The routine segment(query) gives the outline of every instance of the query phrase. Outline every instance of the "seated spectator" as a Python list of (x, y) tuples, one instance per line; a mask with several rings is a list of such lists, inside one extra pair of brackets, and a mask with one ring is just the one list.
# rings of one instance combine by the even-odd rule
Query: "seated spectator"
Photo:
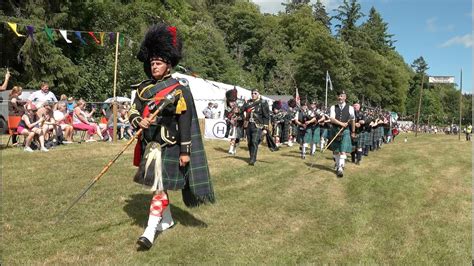
[(74, 107), (73, 118), (73, 128), (76, 130), (82, 130), (87, 131), (89, 137), (86, 141), (86, 142), (95, 141), (93, 137), (94, 134), (97, 134), (101, 140), (103, 139), (102, 135), (99, 129), (99, 126), (95, 123), (89, 122), (88, 118), (85, 111), (85, 101), (81, 99), (77, 102), (77, 104), (75, 108)]
[(67, 100), (67, 110), (68, 114), (72, 115), (72, 114), (74, 110), (74, 108), (76, 104), (74, 98), (75, 97), (69, 97)]
[(43, 121), (44, 123), (44, 118), (39, 118), (36, 113), (38, 108), (33, 104), (31, 103), (27, 105), (25, 114), (23, 115), (21, 120), (16, 131), (20, 134), (26, 136), (26, 139), (24, 151), (29, 152), (33, 152), (33, 150), (30, 146), (33, 140), (33, 138), (38, 137), (40, 144), (40, 150), (46, 152), (50, 151), (44, 147), (44, 134), (41, 128)]
[[(120, 134), (119, 139), (123, 139), (124, 138), (128, 139), (132, 137), (133, 135), (131, 126), (129, 122), (128, 115), (128, 111), (124, 109), (120, 109), (118, 113), (118, 118), (117, 127), (119, 128)], [(124, 134), (126, 133), (127, 135)]]
[[(68, 124), (66, 120), (68, 116), (66, 102), (62, 101), (58, 103), (58, 109), (54, 111), (53, 115), (55, 122), (56, 120), (56, 125), (58, 128), (57, 130), (61, 129), (62, 133), (62, 137), (63, 136), (65, 140), (62, 141), (63, 144), (69, 144), (73, 143), (72, 139), (73, 135), (73, 126), (69, 124)], [(59, 135), (61, 134), (56, 134)]]
[[(21, 100), (20, 96), (22, 93), (22, 87), (18, 86), (14, 86), (11, 91), (9, 95), (8, 108), (9, 114), (7, 115), (12, 116), (21, 116), (24, 114), (25, 110), (24, 106), (26, 103), (25, 101)], [(12, 140), (13, 146), (17, 146), (17, 135), (12, 135)]]

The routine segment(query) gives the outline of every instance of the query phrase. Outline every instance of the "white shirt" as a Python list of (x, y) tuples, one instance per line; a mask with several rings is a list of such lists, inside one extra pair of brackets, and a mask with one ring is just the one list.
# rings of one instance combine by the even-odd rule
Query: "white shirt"
[(34, 92), (29, 96), (28, 100), (29, 100), (35, 104), (37, 108), (39, 108), (43, 106), (46, 102), (58, 102), (58, 101), (55, 95), (50, 91), (47, 92), (49, 93), (45, 93), (41, 90), (39, 90)]
[[(330, 118), (336, 118), (335, 109), (335, 105), (332, 105), (330, 108)], [(350, 118), (348, 119), (353, 119), (355, 118), (355, 114), (353, 106), (349, 106), (349, 112)], [(345, 107), (346, 103), (345, 102), (341, 104), (338, 104), (341, 110)]]

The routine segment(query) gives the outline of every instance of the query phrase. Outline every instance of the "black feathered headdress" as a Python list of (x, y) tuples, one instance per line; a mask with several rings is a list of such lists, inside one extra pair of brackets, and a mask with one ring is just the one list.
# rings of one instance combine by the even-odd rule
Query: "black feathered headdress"
[(275, 109), (280, 110), (282, 108), (282, 104), (280, 100), (276, 101), (274, 101), (272, 105), (272, 109), (274, 110)]
[(238, 92), (236, 88), (234, 87), (233, 89), (226, 91), (226, 94), (225, 94), (227, 102), (231, 102), (236, 101), (238, 96)]
[(176, 27), (169, 26), (163, 23), (159, 23), (151, 26), (148, 30), (141, 45), (140, 49), (137, 55), (137, 58), (144, 63), (144, 70), (147, 76), (151, 77), (151, 69), (150, 60), (154, 58), (159, 58), (175, 67), (178, 64), (182, 57), (182, 43), (180, 37), (177, 33)]
[(296, 100), (294, 99), (289, 99), (287, 103), (289, 107), (295, 108), (297, 105)]

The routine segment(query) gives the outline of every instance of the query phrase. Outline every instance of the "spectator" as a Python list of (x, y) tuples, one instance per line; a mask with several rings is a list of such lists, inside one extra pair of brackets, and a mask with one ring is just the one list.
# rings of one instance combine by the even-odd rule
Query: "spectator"
[(74, 108), (76, 104), (74, 98), (75, 97), (69, 97), (67, 100), (67, 105), (66, 103), (67, 108), (67, 112), (72, 115), (72, 114), (74, 110)]
[(68, 116), (66, 103), (62, 101), (60, 101), (57, 106), (57, 110), (54, 111), (53, 115), (55, 122), (56, 120), (57, 131), (62, 133), (57, 134), (63, 136), (65, 140), (62, 141), (63, 144), (69, 144), (73, 143), (72, 139), (73, 135), (73, 129), (72, 125), (68, 124), (66, 120)]
[(49, 84), (46, 82), (42, 82), (40, 90), (34, 92), (30, 95), (28, 99), (28, 103), (32, 102), (38, 108), (42, 107), (46, 102), (54, 102), (54, 103), (58, 102), (58, 101), (55, 95), (50, 91), (49, 90)]
[(24, 151), (29, 152), (33, 152), (31, 145), (34, 137), (38, 137), (40, 144), (40, 150), (46, 152), (50, 151), (44, 147), (44, 134), (41, 128), (44, 118), (39, 118), (36, 113), (37, 112), (37, 108), (34, 104), (30, 103), (26, 106), (26, 111), (21, 120), (18, 126), (17, 131), (22, 135), (26, 136), (26, 139)]
[[(117, 125), (120, 130), (120, 135), (119, 139), (121, 139), (126, 138), (127, 140), (133, 136), (133, 135), (130, 123), (129, 122), (128, 115), (128, 111), (125, 109), (121, 109), (119, 112), (118, 117), (118, 121)], [(126, 136), (125, 134), (126, 132)]]
[(0, 91), (3, 91), (7, 89), (9, 80), (11, 75), (10, 74), (9, 69), (8, 71), (8, 67), (5, 75), (4, 83), (3, 81), (1, 88), (0, 86)]
[(206, 119), (212, 119), (213, 117), (213, 110), (212, 110), (214, 106), (215, 105), (211, 102), (209, 102), (207, 107), (202, 111)]
[(93, 137), (94, 134), (96, 134), (100, 137), (101, 141), (103, 138), (98, 125), (94, 123), (89, 122), (87, 114), (85, 112), (85, 101), (81, 99), (77, 102), (77, 104), (75, 108), (74, 107), (73, 118), (73, 128), (76, 130), (87, 130), (88, 136), (89, 138), (85, 141), (87, 142), (96, 141)]
[(67, 96), (64, 94), (63, 93), (60, 97), (59, 101), (67, 101)]
[[(11, 91), (9, 95), (8, 108), (9, 112), (8, 116), (22, 116), (24, 113), (24, 106), (26, 102), (22, 100), (21, 100), (20, 96), (22, 93), (22, 87), (18, 86), (14, 86)], [(17, 146), (17, 135), (12, 135), (12, 140), (13, 146)]]

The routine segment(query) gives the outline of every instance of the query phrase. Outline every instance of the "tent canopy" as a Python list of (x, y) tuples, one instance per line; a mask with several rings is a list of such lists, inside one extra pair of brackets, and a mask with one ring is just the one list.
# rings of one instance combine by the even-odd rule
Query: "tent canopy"
[[(194, 99), (197, 112), (198, 118), (204, 118), (202, 111), (206, 108), (209, 102), (216, 103), (219, 105), (216, 111), (221, 113), (220, 118), (222, 118), (224, 113), (225, 97), (226, 91), (233, 89), (235, 85), (221, 83), (191, 76), (179, 73), (174, 73), (172, 76), (175, 78), (183, 78), (187, 80), (191, 89), (192, 94)], [(240, 99), (247, 100), (251, 99), (251, 90), (247, 89), (237, 86), (235, 86), (238, 92), (238, 98)], [(262, 95), (262, 99), (268, 102), (270, 107), (272, 106), (273, 100), (267, 97)]]

